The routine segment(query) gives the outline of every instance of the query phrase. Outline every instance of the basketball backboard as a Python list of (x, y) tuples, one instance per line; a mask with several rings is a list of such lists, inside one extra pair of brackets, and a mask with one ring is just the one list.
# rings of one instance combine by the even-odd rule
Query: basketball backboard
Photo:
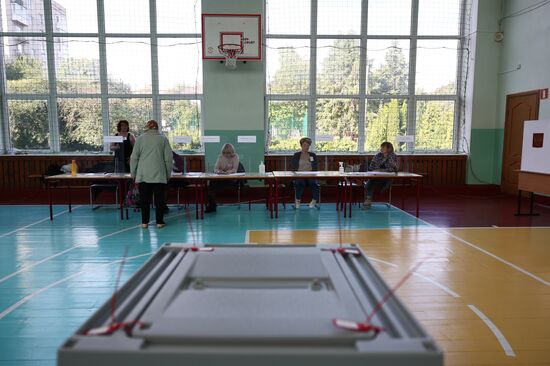
[(242, 47), (242, 53), (237, 54), (239, 60), (262, 60), (262, 37), (261, 14), (205, 14), (202, 14), (202, 48), (204, 60), (223, 60), (227, 58), (223, 55), (223, 50), (229, 48), (238, 48)]

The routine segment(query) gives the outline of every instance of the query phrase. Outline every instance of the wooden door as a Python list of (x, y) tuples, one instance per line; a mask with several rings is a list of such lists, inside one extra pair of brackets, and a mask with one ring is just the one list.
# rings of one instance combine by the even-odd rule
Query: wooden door
[(539, 90), (523, 93), (508, 95), (506, 101), (506, 112), (504, 140), (501, 191), (514, 194), (517, 193), (518, 178), (518, 174), (516, 170), (520, 169), (522, 149), (523, 131), (524, 121), (538, 119), (539, 107)]

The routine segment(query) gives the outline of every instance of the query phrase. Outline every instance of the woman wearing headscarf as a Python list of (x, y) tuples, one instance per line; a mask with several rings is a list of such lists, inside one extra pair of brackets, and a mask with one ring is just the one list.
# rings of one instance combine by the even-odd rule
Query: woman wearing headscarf
[[(230, 174), (238, 172), (239, 168), (239, 156), (236, 154), (234, 146), (231, 144), (227, 143), (223, 145), (214, 168), (214, 173), (219, 174)], [(233, 182), (211, 181), (208, 190), (208, 205), (205, 211), (206, 213), (215, 212), (217, 208), (216, 195), (217, 190), (222, 187), (235, 184)]]
[(140, 199), (142, 219), (142, 228), (148, 228), (150, 216), (150, 208), (152, 196), (154, 195), (156, 222), (157, 228), (161, 228), (165, 226), (164, 217), (164, 208), (166, 204), (165, 193), (167, 183), (171, 176), (172, 168), (172, 150), (168, 141), (164, 135), (160, 134), (158, 123), (153, 120), (149, 120), (146, 125), (146, 131), (140, 136), (136, 140), (130, 160), (130, 167), (131, 175), (135, 182), (139, 184)]

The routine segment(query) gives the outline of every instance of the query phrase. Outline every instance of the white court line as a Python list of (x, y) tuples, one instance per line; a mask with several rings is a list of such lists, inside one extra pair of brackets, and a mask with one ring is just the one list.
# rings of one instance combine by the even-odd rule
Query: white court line
[(425, 223), (430, 226), (439, 230), (457, 240), (477, 250), (514, 269), (526, 275), (547, 286), (550, 286), (550, 281), (547, 281), (524, 269), (496, 255), (484, 249), (461, 238), (442, 228), (436, 226), (405, 211), (398, 208), (399, 210), (412, 217), (416, 218), (416, 219)]
[[(53, 259), (69, 252), (75, 249), (85, 246), (89, 246), (91, 244), (79, 244), (66, 249), (53, 255), (52, 255), (32, 264), (22, 267), (18, 270), (10, 274), (0, 278), (0, 284), (15, 276), (32, 268), (43, 263)], [(141, 224), (123, 229), (117, 231), (100, 237), (97, 239), (96, 243), (105, 238), (127, 231), (135, 229), (141, 227)], [(166, 217), (167, 220), (176, 217), (183, 215), (184, 214), (180, 214), (169, 217)]]
[(495, 228), (502, 229), (550, 229), (550, 226), (499, 226), (493, 225), (490, 227), (452, 227), (453, 231), (455, 229), (491, 229)]
[(501, 345), (506, 355), (510, 357), (515, 357), (516, 355), (511, 346), (500, 330), (496, 326), (489, 318), (476, 307), (470, 304), (468, 306), (489, 328), (493, 333)]
[[(35, 297), (48, 290), (60, 284), (68, 281), (77, 276), (82, 274), (87, 271), (80, 271), (62, 279), (52, 283), (49, 285), (39, 289), (26, 296), (0, 313), (0, 320), (15, 310), (29, 301)], [(144, 256), (153, 254), (151, 252), (147, 253), (122, 259), (102, 264), (107, 266), (126, 260), (124, 261), (135, 259)]]
[[(43, 222), (46, 221), (50, 220), (50, 219), (49, 215), (48, 217), (33, 223), (27, 225), (16, 229), (4, 234), (0, 235), (0, 238), (7, 236), (22, 230), (33, 226)], [(66, 213), (70, 210), (66, 210), (61, 212), (54, 215), (52, 217), (56, 217)], [(73, 207), (73, 210), (76, 210), (78, 208), (82, 207), (82, 205), (77, 206)]]
[[(10, 274), (0, 278), (0, 284), (15, 276), (36, 266), (53, 259), (69, 252), (73, 250), (81, 247), (91, 245), (89, 244), (80, 244), (68, 248), (62, 251), (38, 261), (26, 266), (22, 267), (18, 270)], [(142, 225), (137, 225), (132, 227), (124, 229), (118, 231), (98, 238), (96, 243), (100, 240), (109, 236), (131, 230), (141, 226)]]

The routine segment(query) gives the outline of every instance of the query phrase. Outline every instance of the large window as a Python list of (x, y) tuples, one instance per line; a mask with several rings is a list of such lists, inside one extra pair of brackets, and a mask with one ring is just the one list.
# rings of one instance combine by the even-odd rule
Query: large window
[(459, 46), (465, 27), (461, 22), (468, 0), (266, 0), (266, 65), (267, 150), (273, 152), (289, 151), (298, 148), (298, 138), (306, 135), (312, 138), (316, 150), (322, 152), (375, 152), (383, 141), (391, 141), (400, 152), (457, 152), (460, 114), (461, 74), (460, 66), (464, 56)]
[[(0, 152), (92, 152), (109, 151), (109, 144), (104, 142), (104, 136), (115, 134), (118, 120), (127, 119), (134, 134), (139, 134), (148, 119), (157, 119), (170, 139), (191, 142), (173, 144), (174, 149), (200, 150), (202, 83), (202, 66), (200, 50), (201, 0), (26, 0), (21, 3), (1, 0), (12, 11), (2, 13), (0, 38), (2, 42), (0, 66), (5, 72), (5, 82), (0, 82), (2, 97), (0, 101), (3, 116), (1, 129)], [(50, 6), (50, 11), (44, 11), (45, 6)]]

